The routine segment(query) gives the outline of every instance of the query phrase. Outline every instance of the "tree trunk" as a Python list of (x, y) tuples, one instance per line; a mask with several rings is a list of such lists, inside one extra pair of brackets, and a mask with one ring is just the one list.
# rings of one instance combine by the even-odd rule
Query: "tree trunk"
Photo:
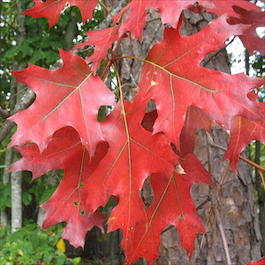
[[(11, 200), (12, 204), (11, 215), (11, 231), (14, 232), (19, 228), (22, 227), (22, 172), (13, 172), (11, 175)], [(17, 29), (18, 35), (17, 40), (18, 44), (21, 44), (26, 37), (26, 34), (24, 22), (24, 17), (23, 13), (24, 9), (22, 4), (20, 0), (16, 0), (17, 10), (17, 15), (18, 13), (17, 20)], [(23, 90), (24, 86), (21, 84), (17, 83), (16, 86), (16, 90), (14, 94), (13, 92), (13, 95), (17, 95), (16, 98), (16, 103), (20, 102), (21, 93)], [(18, 66), (19, 69), (22, 66)], [(13, 157), (16, 158), (16, 155)]]
[[(4, 167), (3, 172), (2, 181), (4, 185), (8, 184), (10, 180), (9, 181), (9, 176), (8, 169), (12, 162), (12, 149), (8, 149), (6, 152), (5, 157), (5, 164), (4, 162), (5, 168)], [(8, 222), (8, 218), (7, 214), (6, 209), (2, 209), (0, 213), (0, 221), (1, 225), (3, 228), (7, 226)]]
[(11, 217), (11, 231), (14, 232), (19, 228), (22, 227), (22, 174), (21, 172), (11, 173), (11, 194), (12, 194), (11, 198), (12, 202)]

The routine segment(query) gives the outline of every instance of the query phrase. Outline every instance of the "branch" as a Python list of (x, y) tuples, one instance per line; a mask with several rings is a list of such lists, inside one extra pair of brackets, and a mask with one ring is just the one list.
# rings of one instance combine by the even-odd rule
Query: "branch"
[[(239, 158), (244, 161), (251, 165), (260, 170), (265, 171), (265, 168), (260, 165), (259, 165), (243, 156), (239, 155)], [(222, 150), (227, 151), (227, 149), (221, 146), (214, 143), (210, 143), (211, 146), (214, 147), (218, 148)]]
[(232, 265), (231, 259), (230, 255), (227, 241), (224, 230), (221, 220), (221, 218), (219, 212), (217, 208), (215, 208), (215, 212), (216, 220), (220, 233), (224, 249), (227, 263), (227, 265)]
[(15, 125), (15, 123), (13, 121), (9, 120), (7, 120), (2, 126), (0, 132), (0, 143), (4, 140), (9, 133)]
[(99, 4), (104, 8), (107, 14), (110, 14), (111, 12), (105, 3), (101, 0), (99, 0)]
[[(24, 109), (25, 109), (31, 105), (35, 99), (35, 95), (33, 91), (31, 90), (27, 90), (19, 102), (19, 103), (16, 104), (14, 109), (11, 113), (11, 115), (13, 115), (18, 112)], [(15, 124), (13, 121), (9, 120), (6, 121), (5, 121), (1, 128), (0, 133), (0, 143), (3, 141), (10, 132), (15, 125)]]

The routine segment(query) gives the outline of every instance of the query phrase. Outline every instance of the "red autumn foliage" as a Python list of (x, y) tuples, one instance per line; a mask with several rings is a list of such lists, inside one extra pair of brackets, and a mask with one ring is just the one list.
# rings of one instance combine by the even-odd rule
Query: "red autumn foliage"
[[(10, 145), (16, 145), (23, 158), (12, 166), (12, 171), (31, 170), (34, 178), (46, 173), (50, 170), (64, 169), (64, 176), (56, 192), (43, 206), (46, 211), (44, 227), (63, 221), (68, 222), (63, 235), (75, 246), (83, 246), (86, 232), (94, 226), (103, 227), (104, 217), (98, 211), (99, 206), (105, 206), (111, 196), (117, 198), (118, 204), (112, 211), (108, 220), (108, 232), (120, 228), (123, 233), (122, 246), (126, 254), (125, 264), (131, 264), (139, 258), (144, 256), (151, 264), (157, 258), (161, 232), (171, 224), (178, 229), (182, 246), (191, 257), (194, 247), (194, 241), (197, 234), (204, 232), (203, 225), (198, 216), (190, 194), (192, 183), (201, 182), (211, 185), (211, 177), (193, 153), (196, 129), (203, 128), (210, 131), (212, 124), (218, 124), (231, 132), (231, 138), (226, 157), (230, 159), (230, 166), (236, 171), (239, 154), (251, 140), (258, 139), (265, 142), (265, 118), (264, 103), (260, 103), (251, 94), (265, 82), (261, 79), (248, 77), (244, 74), (232, 75), (204, 68), (199, 64), (207, 55), (224, 47), (224, 42), (234, 35), (239, 35), (250, 50), (259, 48), (251, 44), (257, 40), (249, 32), (259, 26), (261, 14), (257, 6), (247, 1), (203, 1), (194, 5), (194, 1), (168, 0), (132, 0), (114, 19), (112, 27), (98, 31), (87, 32), (88, 41), (76, 46), (95, 45), (94, 53), (86, 62), (93, 63), (92, 68), (80, 57), (64, 51), (60, 51), (64, 66), (52, 71), (32, 65), (25, 69), (14, 73), (18, 80), (32, 89), (36, 94), (36, 99), (32, 106), (10, 118), (19, 125)], [(114, 95), (106, 86), (96, 72), (114, 42), (122, 38), (131, 37), (141, 40), (146, 20), (146, 13), (149, 8), (155, 8), (160, 12), (162, 21), (170, 26), (165, 31), (163, 40), (155, 45), (149, 52), (147, 58), (141, 59), (144, 63), (139, 81), (140, 90), (132, 102), (125, 102), (119, 78), (120, 100), (116, 105)], [(24, 13), (36, 17), (48, 17), (50, 27), (57, 22), (61, 11), (65, 8), (66, 2), (79, 7), (84, 21), (90, 17), (98, 1), (35, 0), (35, 6)], [(181, 13), (186, 7), (197, 12), (202, 10), (215, 13), (218, 17), (202, 30), (191, 36), (183, 36), (178, 32), (182, 22)], [(154, 193), (154, 200), (147, 210), (141, 197), (141, 190), (148, 176)], [(113, 106), (114, 110), (102, 122), (98, 121), (98, 113), (100, 106)], [(146, 107), (151, 98), (156, 104), (156, 110), (146, 113)], [(115, 64), (115, 55), (113, 50), (108, 64)]]
[(39, 17), (44, 17), (48, 19), (49, 25), (51, 27), (58, 22), (61, 13), (65, 8), (68, 4), (72, 6), (78, 6), (80, 9), (82, 16), (83, 23), (87, 21), (86, 20), (92, 17), (92, 13), (96, 6), (98, 1), (96, 0), (48, 0), (44, 2), (41, 0), (34, 0), (35, 4), (34, 7), (25, 11), (24, 14), (29, 15), (36, 18)]

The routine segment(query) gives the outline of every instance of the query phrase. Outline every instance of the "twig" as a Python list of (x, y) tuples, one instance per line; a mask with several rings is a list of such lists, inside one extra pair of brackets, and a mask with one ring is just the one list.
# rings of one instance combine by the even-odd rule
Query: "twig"
[(153, 18), (146, 21), (146, 23), (150, 23), (155, 21), (159, 21), (160, 20), (161, 22), (161, 17), (156, 17), (158, 18)]
[(101, 0), (99, 0), (99, 4), (106, 10), (107, 14), (110, 14), (111, 13), (108, 7), (107, 8), (107, 4), (106, 6), (105, 3)]
[(215, 214), (217, 223), (220, 233), (224, 249), (227, 263), (227, 265), (232, 265), (231, 259), (228, 246), (227, 240), (225, 235), (223, 226), (221, 220), (219, 212), (217, 208), (215, 206)]
[(10, 120), (6, 120), (8, 121), (5, 121), (1, 128), (0, 133), (0, 143), (4, 140), (9, 133), (15, 125), (16, 124), (12, 121)]
[[(215, 213), (214, 209), (218, 208), (217, 207), (216, 204), (220, 196), (221, 189), (223, 184), (224, 184), (226, 179), (229, 172), (229, 165), (228, 163), (220, 179), (220, 181), (216, 186), (216, 191), (214, 195), (215, 200), (214, 201), (212, 197), (211, 199), (212, 203), (213, 204), (209, 211), (209, 213), (208, 217), (206, 221), (206, 226), (207, 228), (210, 223), (210, 219), (211, 215)], [(200, 248), (202, 248), (205, 238), (205, 234), (203, 234), (200, 244)], [(208, 145), (212, 145), (208, 142), (207, 140), (208, 144)], [(210, 196), (209, 199), (210, 201)]]
[(197, 210), (203, 207), (206, 203), (210, 201), (210, 197), (208, 196), (207, 196), (206, 200), (205, 200), (196, 207), (196, 211)]
[[(243, 156), (239, 155), (239, 158), (244, 161), (260, 170), (265, 171), (265, 168), (260, 165), (259, 165), (254, 162)], [(222, 150), (227, 151), (227, 149), (221, 146), (214, 143), (210, 143), (211, 146), (218, 148)]]

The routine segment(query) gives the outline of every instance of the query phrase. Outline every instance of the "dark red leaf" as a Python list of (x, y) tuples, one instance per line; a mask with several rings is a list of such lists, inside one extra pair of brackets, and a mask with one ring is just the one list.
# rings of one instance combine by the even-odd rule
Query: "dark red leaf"
[(99, 146), (94, 158), (90, 160), (89, 154), (81, 143), (80, 139), (76, 131), (70, 127), (66, 127), (56, 132), (43, 153), (39, 152), (38, 147), (34, 144), (24, 146), (19, 148), (22, 155), (22, 159), (15, 163), (10, 170), (14, 171), (23, 170), (31, 170), (34, 178), (51, 170), (60, 169), (64, 169), (64, 175), (57, 189), (50, 199), (42, 205), (46, 212), (45, 219), (43, 225), (44, 228), (60, 222), (68, 222), (63, 234), (64, 238), (70, 241), (72, 245), (76, 247), (84, 245), (84, 241), (87, 231), (93, 228), (93, 226), (97, 226), (103, 229), (104, 216), (95, 211), (91, 212), (86, 206), (87, 192), (85, 186), (89, 176), (106, 151), (105, 146)]
[(262, 120), (264, 119), (263, 115), (258, 111), (260, 107), (258, 103), (250, 100), (247, 95), (252, 88), (258, 87), (265, 82), (261, 79), (250, 78), (243, 74), (231, 75), (205, 68), (199, 65), (203, 58), (208, 54), (223, 47), (225, 40), (232, 35), (239, 35), (245, 27), (241, 25), (229, 26), (226, 21), (226, 17), (220, 17), (214, 21), (208, 26), (201, 31), (191, 36), (181, 36), (177, 29), (166, 29), (164, 39), (153, 47), (148, 56), (148, 62), (145, 63), (141, 74), (139, 87), (141, 87), (147, 100), (153, 99), (157, 105), (158, 117), (154, 125), (154, 133), (162, 131), (168, 136), (170, 140), (178, 146), (180, 133), (183, 127), (188, 107), (192, 105), (198, 107), (207, 113), (211, 119), (228, 129), (231, 127), (233, 117), (239, 114), (249, 119)]
[(146, 258), (151, 265), (158, 256), (158, 249), (160, 245), (160, 233), (170, 225), (175, 226), (179, 234), (182, 247), (191, 256), (194, 249), (194, 241), (197, 234), (205, 232), (199, 217), (197, 216), (195, 206), (190, 194), (190, 191), (192, 184), (198, 182), (211, 183), (210, 177), (209, 173), (205, 170), (195, 156), (186, 156), (185, 167), (191, 166), (197, 169), (194, 171), (189, 171), (186, 175), (184, 171), (181, 173), (175, 173), (170, 176), (155, 174), (151, 176), (151, 182), (150, 182), (154, 192), (154, 201), (150, 207), (146, 210), (147, 220), (145, 221), (139, 222), (129, 230), (128, 237), (128, 243), (123, 241), (122, 245), (125, 251), (126, 257), (126, 264), (131, 264), (142, 257)]
[(18, 127), (17, 131), (12, 138), (11, 145), (22, 145), (27, 142), (35, 142), (39, 147), (42, 152), (47, 145), (49, 139), (57, 129), (67, 126), (72, 126), (79, 133), (82, 142), (87, 148), (92, 155), (95, 150), (96, 144), (104, 139), (101, 132), (100, 125), (98, 121), (98, 111), (101, 105), (115, 105), (114, 94), (109, 90), (101, 79), (93, 74), (85, 61), (76, 55), (60, 50), (60, 53), (64, 64), (61, 68), (53, 71), (31, 65), (26, 69), (13, 73), (19, 81), (30, 87), (36, 94), (36, 100), (29, 108), (18, 113), (10, 118), (17, 123)]
[(98, 2), (97, 0), (48, 0), (44, 2), (41, 0), (34, 0), (35, 4), (34, 7), (25, 11), (24, 14), (31, 16), (35, 18), (40, 17), (44, 17), (48, 19), (49, 25), (51, 27), (58, 22), (61, 12), (63, 11), (67, 4), (71, 5), (72, 6), (78, 6), (82, 15), (82, 21), (85, 23), (88, 19), (92, 17), (92, 13)]
[(191, 153), (193, 153), (195, 145), (195, 135), (197, 130), (203, 128), (210, 132), (211, 127), (213, 122), (212, 122), (207, 114), (200, 109), (194, 106), (190, 106), (187, 110), (186, 117), (183, 129), (182, 129), (180, 137), (180, 151), (182, 156)]
[(230, 160), (230, 167), (235, 170), (237, 170), (237, 164), (239, 157), (240, 154), (251, 140), (259, 140), (265, 144), (265, 122), (257, 121), (253, 120), (249, 120), (239, 116), (236, 116), (233, 121), (231, 132), (231, 137), (227, 152), (225, 154), (225, 158), (231, 159)]
[(106, 58), (107, 52), (108, 50), (114, 42), (118, 39), (119, 39), (118, 30), (119, 30), (119, 26), (116, 26), (108, 28), (102, 30), (94, 31), (88, 31), (87, 35), (89, 39), (86, 41), (75, 46), (74, 50), (75, 50), (87, 45), (94, 45), (95, 47), (93, 55), (87, 58), (87, 62), (91, 62), (94, 64), (91, 68), (92, 72), (96, 72), (100, 65), (101, 60), (105, 58)]
[(121, 229), (123, 233), (123, 246), (126, 246), (128, 239), (128, 234), (130, 230), (138, 221), (146, 218), (144, 210), (144, 205), (141, 199), (140, 192), (146, 178), (152, 173), (163, 172), (164, 175), (170, 175), (174, 170), (174, 166), (177, 161), (177, 157), (171, 149), (170, 144), (164, 135), (160, 134), (153, 135), (141, 127), (141, 122), (145, 112), (145, 105), (141, 105), (140, 101), (136, 100), (132, 103), (126, 101), (124, 114), (122, 107), (118, 106), (107, 118), (102, 124), (102, 129), (109, 145), (109, 150), (105, 157), (101, 160), (98, 166), (90, 177), (87, 184), (86, 189), (88, 192), (87, 203), (92, 211), (101, 205), (105, 205), (111, 195), (115, 196), (119, 198), (119, 203), (112, 211), (108, 223), (108, 230), (112, 231), (116, 229)]
[(247, 10), (236, 6), (234, 9), (239, 15), (239, 19), (233, 21), (236, 23), (250, 24), (251, 26), (242, 33), (244, 34), (239, 35), (239, 36), (243, 43), (246, 48), (252, 53), (256, 50), (260, 52), (263, 55), (265, 55), (265, 40), (259, 37), (256, 31), (257, 27), (264, 27), (265, 25), (265, 17), (264, 12), (259, 10), (257, 11)]

